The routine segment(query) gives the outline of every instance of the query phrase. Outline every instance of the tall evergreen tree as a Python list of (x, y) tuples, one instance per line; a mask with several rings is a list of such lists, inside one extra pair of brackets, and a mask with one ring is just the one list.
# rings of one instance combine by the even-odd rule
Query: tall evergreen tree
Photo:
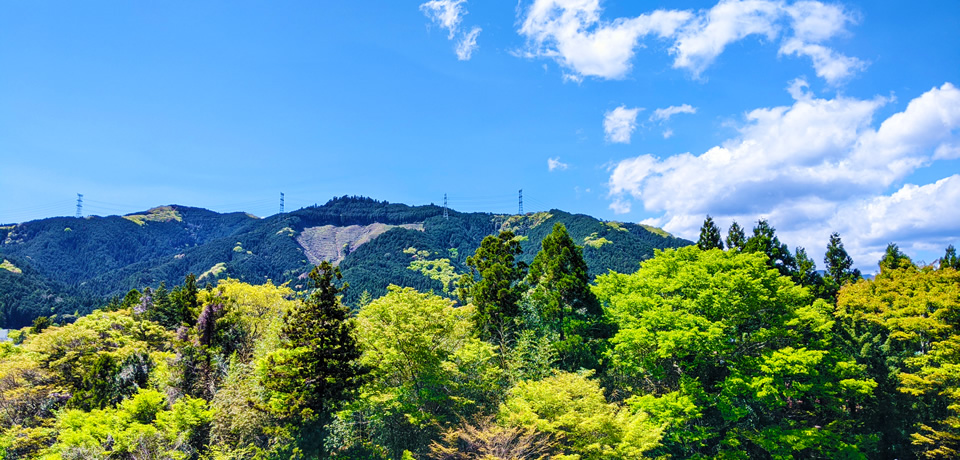
[(726, 238), (726, 247), (731, 250), (742, 251), (746, 244), (746, 237), (743, 228), (734, 220), (728, 230), (728, 234)]
[(822, 277), (816, 270), (816, 264), (808, 255), (804, 247), (797, 247), (795, 251), (794, 258), (796, 262), (796, 270), (793, 277), (796, 283), (808, 288), (818, 297), (824, 295), (824, 281)]
[(767, 255), (768, 259), (768, 263), (772, 268), (776, 268), (784, 276), (791, 276), (796, 270), (796, 262), (789, 250), (786, 244), (780, 242), (775, 233), (775, 228), (770, 225), (765, 219), (761, 219), (753, 230), (753, 235), (746, 242), (744, 249), (745, 252), (757, 253), (763, 253)]
[(714, 222), (711, 216), (707, 215), (705, 220), (701, 227), (699, 239), (697, 245), (700, 250), (718, 249), (723, 249), (724, 247), (719, 227)]
[(506, 231), (496, 236), (491, 235), (484, 238), (474, 255), (466, 258), (466, 265), (471, 268), (471, 273), (463, 275), (460, 283), (459, 296), (463, 302), (472, 301), (476, 308), (475, 324), (482, 337), (487, 340), (501, 340), (507, 337), (515, 319), (520, 313), (519, 303), (522, 297), (523, 289), (521, 285), (526, 267), (524, 263), (516, 261), (516, 257), (522, 253), (521, 245), (512, 232)]
[(824, 259), (826, 275), (825, 282), (826, 291), (831, 297), (835, 298), (839, 290), (845, 283), (858, 281), (861, 277), (861, 272), (857, 269), (852, 269), (853, 261), (844, 248), (839, 233), (835, 232), (830, 235), (830, 239), (826, 249)]
[(271, 410), (282, 418), (290, 420), (299, 431), (297, 438), (305, 452), (319, 454), (322, 443), (322, 428), (337, 404), (350, 398), (361, 384), (367, 370), (359, 364), (361, 352), (355, 337), (355, 326), (347, 308), (341, 304), (338, 295), (340, 291), (334, 284), (334, 279), (342, 279), (340, 271), (324, 260), (309, 273), (313, 290), (303, 302), (286, 314), (282, 330), (282, 348), (267, 357), (262, 384), (269, 393), (268, 400)]
[(562, 223), (556, 223), (551, 233), (542, 240), (542, 248), (535, 257), (527, 278), (527, 283), (530, 287), (528, 299), (546, 329), (559, 334), (559, 342), (555, 344), (561, 367), (568, 370), (576, 370), (582, 368), (599, 368), (599, 360), (613, 331), (612, 326), (604, 322), (602, 316), (602, 307), (590, 287), (586, 263), (583, 258), (582, 248), (575, 244)]
[(960, 271), (960, 257), (959, 259), (956, 253), (956, 250), (952, 244), (946, 248), (945, 254), (940, 260), (939, 269), (952, 268), (956, 270)]

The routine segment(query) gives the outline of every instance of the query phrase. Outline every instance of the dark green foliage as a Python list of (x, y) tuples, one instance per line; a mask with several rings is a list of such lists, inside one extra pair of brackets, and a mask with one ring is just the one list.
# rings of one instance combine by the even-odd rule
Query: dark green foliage
[(724, 247), (719, 227), (714, 223), (712, 218), (708, 214), (700, 230), (699, 240), (698, 240), (697, 245), (701, 250), (718, 249), (723, 249)]
[(838, 233), (835, 232), (830, 235), (830, 239), (826, 249), (824, 259), (826, 275), (825, 280), (825, 293), (835, 300), (840, 287), (849, 282), (855, 282), (861, 278), (860, 270), (852, 268), (853, 264), (852, 258), (848, 254), (845, 249)]
[(459, 296), (464, 303), (471, 301), (477, 308), (475, 319), (477, 329), (485, 340), (497, 340), (506, 338), (520, 313), (519, 305), (524, 288), (521, 282), (525, 274), (526, 264), (516, 262), (515, 258), (523, 252), (512, 231), (505, 231), (496, 236), (486, 236), (474, 255), (467, 258), (466, 265), (471, 268), (471, 273), (462, 276)]
[(273, 412), (282, 418), (290, 420), (299, 426), (298, 442), (306, 452), (316, 452), (321, 448), (322, 437), (317, 435), (337, 404), (351, 397), (360, 385), (368, 371), (358, 364), (361, 353), (354, 334), (355, 327), (346, 307), (340, 304), (338, 296), (340, 291), (334, 284), (334, 279), (341, 279), (340, 271), (325, 261), (311, 271), (310, 278), (313, 290), (305, 300), (285, 317), (282, 331), (283, 347), (269, 358), (263, 385), (270, 393), (270, 406)]
[(742, 251), (746, 244), (746, 237), (743, 228), (734, 220), (728, 230), (728, 234), (726, 238), (726, 244), (728, 249), (733, 250)]
[(817, 272), (815, 263), (807, 254), (804, 247), (797, 247), (794, 256), (797, 268), (792, 277), (794, 282), (810, 289), (813, 294), (819, 297), (826, 295), (823, 277)]
[(45, 329), (53, 324), (51, 319), (46, 316), (41, 316), (34, 319), (30, 332), (35, 334), (40, 333)]
[(957, 255), (954, 247), (952, 244), (947, 247), (945, 251), (945, 255), (940, 259), (939, 265), (940, 269), (949, 268), (960, 271), (960, 259)]
[(889, 243), (882, 258), (879, 262), (879, 266), (882, 274), (885, 271), (902, 269), (914, 267), (912, 260), (905, 254), (901, 251), (897, 245), (893, 243)]
[(768, 256), (768, 263), (772, 268), (776, 268), (783, 276), (789, 276), (796, 271), (796, 262), (789, 250), (786, 244), (780, 242), (775, 233), (775, 229), (766, 220), (761, 219), (753, 230), (753, 235), (747, 239), (743, 251), (753, 253), (762, 253)]
[(557, 346), (561, 361), (566, 369), (597, 368), (599, 355), (598, 340), (605, 338), (610, 331), (602, 322), (603, 310), (589, 286), (590, 279), (582, 253), (582, 249), (574, 243), (563, 224), (556, 223), (551, 234), (543, 239), (542, 246), (530, 267), (527, 282), (530, 288), (528, 299), (542, 324), (549, 330), (559, 335)]
[[(411, 247), (430, 252), (430, 258), (447, 258), (457, 274), (469, 272), (464, 260), (510, 216), (451, 211), (445, 220), (441, 206), (408, 206), (355, 197), (339, 197), (324, 204), (260, 219), (241, 213), (221, 214), (195, 208), (171, 206), (167, 212), (176, 212), (180, 219), (142, 221), (142, 225), (121, 217), (53, 218), (16, 225), (0, 242), (0, 253), (24, 271), (21, 275), (0, 269), (0, 309), (6, 313), (0, 326), (24, 327), (39, 315), (85, 313), (108, 303), (108, 299), (146, 286), (177, 285), (190, 273), (202, 274), (221, 263), (224, 270), (217, 275), (209, 274), (197, 281), (200, 285), (228, 277), (255, 284), (271, 280), (276, 283), (290, 282), (293, 289), (304, 290), (308, 286), (299, 279), (313, 268), (296, 237), (305, 229), (328, 225), (341, 226), (379, 223), (391, 225), (423, 223), (423, 231), (395, 228), (351, 251), (339, 265), (345, 281), (355, 288), (345, 292), (343, 302), (355, 307), (363, 290), (375, 298), (384, 295), (389, 284), (442, 292), (442, 283), (407, 268), (412, 259), (402, 251)], [(518, 228), (527, 240), (520, 243), (524, 251), (517, 260), (530, 263), (555, 222), (563, 222), (577, 243), (594, 234), (611, 243), (583, 249), (591, 277), (609, 270), (632, 271), (656, 249), (683, 246), (691, 242), (655, 233), (638, 225), (605, 223), (588, 216), (551, 211), (547, 220), (539, 224), (525, 216)], [(163, 323), (172, 328), (183, 321), (186, 312), (173, 312)], [(182, 306), (175, 292), (170, 292), (175, 306)], [(187, 324), (200, 312), (195, 305)]]

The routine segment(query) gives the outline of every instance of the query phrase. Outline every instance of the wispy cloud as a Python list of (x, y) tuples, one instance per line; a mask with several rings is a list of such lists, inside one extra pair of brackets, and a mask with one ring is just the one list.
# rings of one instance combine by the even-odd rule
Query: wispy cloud
[(457, 37), (455, 48), (455, 52), (459, 60), (468, 60), (472, 57), (472, 53), (478, 48), (477, 38), (482, 29), (478, 27), (473, 27), (466, 33), (461, 32), (460, 27), (463, 17), (468, 13), (464, 7), (466, 0), (431, 0), (420, 5), (419, 9), (434, 23), (448, 31), (448, 40), (453, 40)]
[(548, 166), (548, 171), (552, 172), (556, 170), (564, 170), (568, 169), (569, 165), (560, 161), (558, 156), (554, 158), (548, 158), (547, 162)]
[(609, 142), (618, 143), (629, 143), (633, 132), (637, 127), (636, 119), (642, 108), (635, 108), (629, 109), (624, 106), (620, 106), (606, 113), (603, 123), (606, 138)]
[(649, 119), (652, 121), (667, 121), (673, 116), (679, 114), (695, 114), (697, 109), (687, 104), (684, 104), (680, 106), (672, 106), (665, 108), (656, 109)]

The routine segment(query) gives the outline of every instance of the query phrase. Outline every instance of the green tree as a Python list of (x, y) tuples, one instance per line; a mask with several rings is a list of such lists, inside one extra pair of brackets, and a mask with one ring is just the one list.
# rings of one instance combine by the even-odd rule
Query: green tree
[(360, 310), (357, 316), (358, 339), (363, 349), (361, 363), (371, 368), (369, 381), (361, 389), (361, 396), (349, 406), (349, 414), (341, 413), (345, 427), (355, 420), (365, 420), (363, 435), (355, 443), (366, 441), (386, 447), (398, 458), (404, 449), (422, 453), (443, 428), (481, 411), (492, 411), (498, 402), (503, 371), (496, 364), (496, 350), (494, 346), (473, 336), (473, 306), (454, 308), (452, 300), (406, 288), (390, 286), (387, 295), (375, 300)]
[(859, 269), (852, 269), (853, 261), (846, 251), (838, 233), (835, 232), (830, 235), (830, 239), (826, 249), (824, 259), (826, 275), (825, 280), (825, 288), (830, 297), (835, 299), (838, 291), (845, 284), (851, 282), (855, 282), (860, 279), (861, 275)]
[(460, 283), (459, 296), (464, 303), (471, 301), (476, 308), (475, 320), (477, 329), (484, 340), (503, 341), (509, 338), (511, 329), (520, 313), (519, 305), (523, 291), (522, 283), (526, 266), (515, 259), (522, 253), (520, 243), (511, 231), (505, 231), (496, 236), (488, 236), (483, 239), (475, 254), (466, 259), (466, 265), (471, 268), (471, 273), (463, 276)]
[[(960, 453), (960, 321), (960, 274), (952, 270), (935, 270), (931, 267), (916, 268), (894, 248), (889, 251), (891, 265), (882, 265), (881, 273), (874, 279), (846, 285), (840, 292), (835, 317), (842, 323), (846, 344), (879, 384), (876, 403), (863, 406), (864, 420), (880, 434), (879, 455), (886, 458), (957, 458)], [(900, 268), (890, 268), (894, 263), (905, 264)]]
[(714, 222), (711, 216), (707, 215), (705, 220), (701, 226), (699, 239), (697, 243), (697, 247), (702, 250), (717, 249), (723, 249), (724, 247), (719, 227)]
[(726, 238), (726, 245), (729, 250), (742, 251), (746, 244), (746, 237), (743, 228), (734, 220), (728, 230), (728, 234)]
[(939, 265), (940, 269), (951, 268), (960, 271), (960, 257), (959, 259), (956, 253), (956, 250), (952, 244), (947, 247), (945, 251), (945, 255), (940, 259)]
[(296, 437), (300, 450), (306, 455), (319, 455), (322, 447), (323, 426), (339, 403), (352, 397), (368, 371), (358, 363), (361, 353), (354, 334), (355, 324), (349, 317), (349, 310), (339, 302), (339, 290), (334, 284), (334, 279), (341, 279), (340, 271), (324, 260), (309, 273), (313, 290), (302, 303), (286, 314), (282, 331), (283, 346), (269, 355), (261, 364), (262, 384), (268, 392), (267, 403), (272, 412), (292, 423), (298, 433)]
[(894, 243), (889, 243), (882, 258), (879, 262), (881, 273), (887, 270), (897, 270), (909, 268), (915, 268), (915, 266), (910, 258), (900, 250), (898, 246)]
[(804, 247), (797, 247), (795, 251), (794, 258), (796, 262), (796, 270), (793, 275), (794, 281), (800, 285), (809, 288), (814, 295), (821, 297), (827, 295), (824, 291), (824, 281), (822, 276), (817, 272), (815, 263), (808, 255)]
[(629, 406), (647, 413), (665, 429), (661, 446), (651, 452), (653, 456), (690, 457), (768, 458), (856, 456), (861, 449), (869, 453), (870, 433), (863, 433), (852, 420), (852, 412), (870, 398), (876, 384), (866, 377), (864, 370), (832, 344), (832, 307), (822, 299), (814, 300), (807, 290), (770, 268), (764, 254), (744, 252), (701, 251), (693, 246), (659, 252), (633, 275), (611, 273), (597, 277), (596, 293), (620, 326), (608, 354)]
[(775, 228), (770, 225), (765, 219), (761, 219), (753, 230), (753, 235), (746, 241), (743, 251), (757, 253), (764, 253), (768, 258), (768, 264), (779, 271), (782, 276), (789, 276), (796, 271), (796, 262), (786, 244), (780, 242), (775, 233)]

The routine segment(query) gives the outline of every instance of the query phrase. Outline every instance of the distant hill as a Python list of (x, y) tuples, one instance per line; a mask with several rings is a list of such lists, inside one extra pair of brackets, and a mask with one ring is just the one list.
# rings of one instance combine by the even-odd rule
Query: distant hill
[(260, 219), (245, 213), (222, 214), (203, 209), (176, 205), (164, 206), (125, 216), (73, 218), (57, 217), (0, 228), (0, 327), (27, 326), (36, 316), (86, 314), (110, 297), (164, 282), (169, 286), (178, 285), (189, 272), (199, 276), (201, 285), (228, 277), (258, 284), (268, 280), (305, 289), (304, 275), (321, 259), (339, 263), (349, 287), (344, 293), (344, 302), (352, 305), (365, 290), (375, 297), (384, 294), (389, 283), (442, 292), (449, 277), (466, 272), (465, 262), (485, 236), (508, 228), (522, 237), (523, 259), (530, 263), (555, 222), (563, 222), (574, 239), (582, 246), (592, 276), (609, 270), (631, 272), (657, 248), (678, 247), (693, 243), (645, 226), (601, 221), (586, 215), (576, 215), (557, 210), (519, 215), (449, 212), (446, 219), (441, 206), (411, 206), (358, 197), (340, 197), (323, 204)]

